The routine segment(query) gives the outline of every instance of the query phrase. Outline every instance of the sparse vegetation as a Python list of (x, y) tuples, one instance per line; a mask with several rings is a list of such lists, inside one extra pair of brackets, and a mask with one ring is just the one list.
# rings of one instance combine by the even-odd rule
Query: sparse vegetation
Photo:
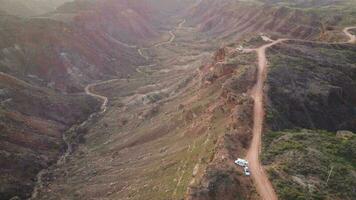
[[(268, 166), (269, 175), (279, 194), (282, 199), (353, 199), (356, 182), (356, 178), (354, 172), (356, 169), (356, 164), (354, 156), (356, 152), (356, 133), (349, 139), (339, 138), (336, 133), (317, 130), (296, 129), (298, 130), (288, 130), (276, 132), (269, 132), (264, 135), (263, 157), (262, 162)], [(331, 168), (333, 168), (328, 184), (326, 184)]]
[[(351, 0), (205, 0), (201, 1), (183, 0), (79, 0), (57, 7), (55, 11), (36, 17), (21, 18), (8, 8), (3, 12), (6, 0), (0, 0), (0, 72), (0, 92), (0, 199), (9, 199), (16, 196), (28, 199), (36, 179), (35, 175), (42, 169), (49, 167), (39, 179), (35, 199), (126, 199), (139, 200), (224, 199), (257, 199), (261, 188), (234, 163), (235, 158), (244, 158), (247, 153), (252, 175), (256, 175), (251, 152), (258, 157), (259, 143), (251, 142), (252, 137), (257, 135), (252, 126), (263, 124), (262, 120), (253, 121), (253, 112), (262, 110), (259, 97), (266, 91), (267, 110), (265, 129), (272, 128), (264, 137), (262, 159), (281, 199), (354, 199), (355, 186), (356, 146), (354, 133), (346, 132), (335, 134), (336, 130), (354, 128), (355, 47), (348, 44), (318, 44), (299, 41), (285, 41), (268, 48), (269, 75), (264, 88), (256, 78), (263, 79), (256, 66), (264, 55), (260, 46), (272, 42), (260, 35), (265, 35), (273, 40), (279, 38), (299, 38), (307, 40), (340, 41), (345, 39), (340, 26), (355, 23), (355, 3)], [(101, 106), (96, 98), (105, 100), (105, 111), (90, 115)], [(92, 98), (84, 94), (83, 88), (92, 85)], [(65, 159), (56, 160), (65, 151)], [(68, 0), (50, 0), (62, 3)], [(13, 3), (26, 0), (12, 0)], [(264, 112), (256, 112), (259, 117)]]

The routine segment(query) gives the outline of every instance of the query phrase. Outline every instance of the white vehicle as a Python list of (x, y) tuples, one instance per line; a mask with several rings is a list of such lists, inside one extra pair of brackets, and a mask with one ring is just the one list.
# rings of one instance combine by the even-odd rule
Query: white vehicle
[(244, 168), (244, 172), (245, 176), (250, 176), (250, 172), (248, 167), (246, 165)]
[(240, 166), (244, 167), (248, 166), (248, 161), (240, 158), (236, 159), (238, 160), (235, 160), (235, 164), (239, 165)]
[(236, 48), (236, 50), (241, 51), (245, 50), (244, 49), (243, 46), (240, 45), (240, 46)]

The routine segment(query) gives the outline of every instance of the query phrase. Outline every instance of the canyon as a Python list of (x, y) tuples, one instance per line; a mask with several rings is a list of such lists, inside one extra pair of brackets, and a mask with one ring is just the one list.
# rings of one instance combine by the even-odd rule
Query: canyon
[[(354, 199), (354, 192), (355, 118), (355, 44), (356, 4), (350, 0), (334, 1), (315, 0), (311, 2), (209, 0), (169, 0), (76, 0), (72, 1), (57, 1), (42, 10), (30, 10), (30, 1), (25, 3), (28, 8), (8, 3), (0, 4), (0, 125), (1, 129), (0, 168), (0, 199), (187, 199), (192, 200), (227, 199)], [(245, 176), (243, 170), (233, 162), (238, 158), (247, 158), (252, 176)], [(331, 166), (344, 182), (331, 173), (329, 186), (325, 184)], [(319, 140), (320, 146), (312, 145)]]

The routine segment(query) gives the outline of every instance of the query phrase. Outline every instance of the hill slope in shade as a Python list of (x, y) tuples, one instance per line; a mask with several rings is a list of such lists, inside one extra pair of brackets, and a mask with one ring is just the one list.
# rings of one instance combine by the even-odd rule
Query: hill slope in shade
[(62, 133), (73, 124), (86, 119), (93, 110), (97, 109), (97, 102), (83, 95), (66, 95), (60, 94), (48, 89), (31, 85), (15, 78), (4, 74), (0, 74), (0, 99), (1, 103), (0, 112), (1, 145), (0, 168), (1, 185), (0, 194), (1, 199), (8, 199), (17, 195), (22, 198), (28, 197), (31, 193), (33, 188), (36, 175), (42, 168), (45, 168), (55, 163), (61, 153), (65, 148), (62, 143)]
[(293, 129), (298, 127), (312, 129), (321, 129), (330, 131), (345, 130), (356, 131), (355, 116), (354, 107), (356, 106), (355, 69), (356, 58), (355, 57), (356, 49), (355, 45), (345, 44), (316, 44), (305, 42), (292, 42), (287, 44), (274, 47), (269, 51), (271, 62), (269, 77), (267, 82), (269, 86), (268, 95), (270, 99), (270, 104), (267, 109), (270, 114), (268, 119), (273, 130)]

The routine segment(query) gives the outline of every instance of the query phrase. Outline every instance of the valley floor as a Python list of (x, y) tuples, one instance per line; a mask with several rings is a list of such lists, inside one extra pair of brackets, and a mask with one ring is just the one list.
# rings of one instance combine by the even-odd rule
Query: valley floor
[[(179, 199), (183, 197), (194, 172), (208, 163), (207, 159), (212, 155), (211, 151), (217, 136), (213, 135), (206, 135), (204, 131), (208, 125), (203, 116), (191, 123), (190, 114), (194, 118), (194, 113), (186, 113), (184, 106), (193, 103), (199, 105), (191, 105), (199, 112), (203, 111), (204, 105), (217, 98), (215, 93), (204, 102), (196, 102), (195, 99), (200, 95), (195, 93), (197, 80), (196, 72), (202, 61), (211, 55), (212, 45), (192, 37), (199, 34), (192, 29), (184, 27), (182, 22), (169, 33), (171, 38), (167, 42), (162, 42), (145, 49), (144, 53), (148, 55), (151, 63), (137, 68), (137, 73), (125, 79), (115, 79), (89, 85), (86, 89), (87, 94), (91, 95), (103, 101), (102, 114), (95, 122), (86, 125), (87, 132), (83, 138), (84, 143), (79, 145), (73, 154), (68, 158), (66, 162), (52, 167), (42, 179), (47, 180), (39, 191), (35, 199), (55, 199), (59, 198), (78, 199), (103, 198), (116, 199)], [(216, 128), (223, 128), (218, 123)]]

